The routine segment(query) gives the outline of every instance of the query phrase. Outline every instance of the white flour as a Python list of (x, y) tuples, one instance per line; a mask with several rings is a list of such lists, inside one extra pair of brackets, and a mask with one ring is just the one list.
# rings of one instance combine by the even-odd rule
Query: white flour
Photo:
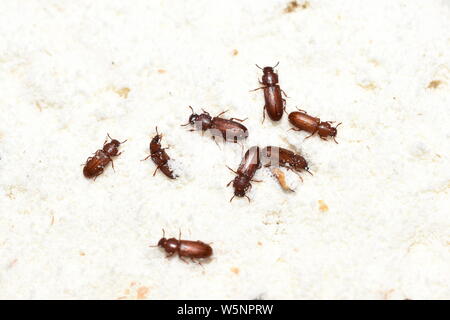
[[(266, 299), (450, 299), (450, 166), (450, 5), (448, 1), (309, 1), (309, 5), (284, 14), (287, 1), (58, 1), (1, 1), (0, 7), (0, 298), (129, 299), (252, 299), (260, 296)], [(236, 169), (242, 156), (240, 145), (216, 144), (209, 138), (182, 126), (190, 116), (189, 105), (215, 115), (229, 108), (225, 116), (242, 118), (250, 133), (246, 146), (281, 146), (304, 154), (314, 175), (303, 174), (303, 184), (290, 172), (286, 180), (295, 186), (295, 193), (285, 193), (265, 169), (254, 177), (265, 181), (253, 184), (250, 203), (244, 198), (229, 202), (234, 190), (224, 187), (234, 176), (225, 166)], [(280, 86), (288, 93), (287, 112), (300, 108), (321, 119), (341, 122), (336, 143), (292, 131), (285, 114), (278, 124), (267, 119), (262, 126), (263, 92), (248, 92), (259, 86), (260, 67), (278, 63)], [(168, 237), (177, 237), (181, 228), (182, 238), (212, 243), (214, 258), (202, 266), (184, 263), (176, 257), (168, 260), (162, 250), (153, 247), (161, 237), (163, 227)], [(107, 133), (119, 140), (129, 139), (120, 149), (122, 153), (96, 181), (84, 179), (81, 164), (101, 146)], [(174, 161), (170, 164), (181, 177), (169, 181), (160, 171), (152, 178), (155, 167), (151, 160), (143, 161), (156, 126), (164, 135), (162, 144)]]

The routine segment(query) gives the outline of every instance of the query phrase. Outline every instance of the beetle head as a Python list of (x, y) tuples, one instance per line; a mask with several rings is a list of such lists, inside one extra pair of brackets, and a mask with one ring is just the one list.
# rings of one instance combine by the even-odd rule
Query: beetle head
[(234, 190), (234, 195), (240, 197), (244, 197), (246, 193), (251, 186), (251, 185), (248, 178), (244, 176), (237, 176), (234, 180), (233, 184)]
[(164, 247), (166, 244), (167, 243), (167, 239), (164, 237), (160, 239), (157, 245), (159, 247)]

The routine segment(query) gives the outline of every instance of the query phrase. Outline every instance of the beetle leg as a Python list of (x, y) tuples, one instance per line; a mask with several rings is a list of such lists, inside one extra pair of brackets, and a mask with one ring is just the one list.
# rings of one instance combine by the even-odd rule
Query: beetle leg
[(281, 93), (283, 93), (286, 98), (289, 98), (285, 92), (283, 92), (285, 91), (280, 88)]
[(155, 176), (157, 171), (160, 167), (159, 165), (158, 165), (153, 174), (153, 176)]
[(183, 258), (179, 253), (179, 258), (184, 262), (188, 264), (190, 263), (184, 259)]
[(303, 139), (305, 140), (309, 138), (314, 135), (317, 131), (316, 129), (315, 131), (314, 131), (308, 136)]
[(230, 168), (231, 167), (226, 166), (229, 170), (236, 174), (239, 174), (237, 172)]
[(232, 202), (233, 198), (234, 200), (235, 195), (233, 195), (231, 199), (230, 198), (229, 202)]
[(215, 136), (212, 136), (212, 138), (220, 150), (221, 150), (220, 146), (215, 138)]
[(242, 120), (243, 119), (233, 118), (228, 119), (232, 121), (235, 120), (242, 122), (246, 121), (248, 118), (246, 118)]
[(334, 136), (333, 138), (336, 144), (339, 144), (335, 138)]
[(210, 115), (209, 112), (206, 111), (202, 108), (201, 110), (206, 114), (209, 116)]
[(226, 110), (222, 112), (216, 116), (217, 118), (229, 111), (230, 110)]
[(263, 182), (263, 180), (259, 180), (252, 179), (249, 181), (260, 183), (258, 182)]
[(112, 159), (111, 158), (110, 156), (109, 159), (111, 161), (112, 167), (115, 173), (114, 163)]
[(283, 100), (283, 110), (288, 116), (288, 114), (286, 110), (286, 100), (285, 99), (281, 99)]
[(173, 256), (175, 252), (172, 252), (168, 254), (167, 253), (166, 258), (169, 258)]
[(246, 195), (245, 196), (248, 200), (250, 204), (251, 200), (247, 195)]
[(233, 179), (226, 185), (226, 187), (230, 187), (228, 186), (235, 180)]
[(80, 166), (86, 165), (88, 161), (89, 162), (93, 157), (88, 157), (85, 163), (81, 164)]
[(99, 173), (94, 176), (94, 181), (95, 181), (97, 177), (103, 173), (103, 168), (101, 168), (99, 172)]
[(288, 130), (287, 131), (293, 130), (296, 131), (301, 131), (301, 129), (295, 128), (291, 128)]
[(263, 112), (263, 119), (262, 123), (264, 123), (265, 119), (266, 105), (264, 105)]
[(151, 157), (151, 154), (149, 155), (145, 158), (139, 161), (144, 161)]
[(305, 114), (306, 114), (308, 113), (304, 110), (300, 109), (297, 107), (296, 108), (297, 110)]
[(256, 91), (261, 89), (265, 89), (267, 87), (261, 87), (248, 91), (251, 92)]
[(241, 146), (241, 157), (243, 157), (244, 153), (243, 154), (244, 148), (244, 147), (243, 143), (241, 143), (238, 141), (234, 142), (237, 143)]
[(201, 262), (197, 260), (196, 260), (193, 258), (191, 258), (192, 262), (197, 263), (203, 268), (204, 268)]
[(292, 168), (290, 167), (284, 167), (288, 170), (290, 170), (294, 172), (301, 180), (303, 183), (303, 179), (299, 173)]

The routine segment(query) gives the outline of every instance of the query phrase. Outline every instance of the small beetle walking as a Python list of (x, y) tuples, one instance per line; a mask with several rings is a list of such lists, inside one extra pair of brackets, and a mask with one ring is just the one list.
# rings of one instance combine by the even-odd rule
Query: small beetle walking
[(255, 91), (263, 88), (264, 94), (265, 104), (263, 110), (263, 123), (265, 119), (265, 110), (273, 121), (279, 121), (282, 117), (285, 106), (286, 101), (282, 97), (282, 93), (287, 96), (278, 84), (278, 75), (274, 72), (274, 68), (278, 66), (279, 62), (273, 67), (266, 67), (262, 68), (256, 65), (259, 69), (263, 70), (263, 75), (260, 84), (264, 85), (264, 86), (250, 91)]
[[(193, 108), (190, 105), (189, 107), (192, 111), (188, 123), (181, 126), (193, 125), (197, 125), (199, 129), (203, 132), (207, 130), (211, 130), (218, 131), (217, 134), (213, 133), (213, 139), (218, 135), (222, 137), (226, 141), (235, 143), (248, 137), (248, 129), (243, 125), (233, 120), (241, 122), (245, 121), (246, 119), (242, 120), (235, 118), (226, 119), (219, 117), (228, 111), (222, 111), (219, 115), (215, 117), (211, 117), (209, 113), (204, 110), (202, 114), (199, 115), (194, 112)], [(194, 132), (194, 129), (189, 130)]]
[(181, 240), (181, 230), (179, 235), (179, 239), (173, 238), (166, 239), (164, 229), (163, 230), (163, 238), (161, 238), (156, 246), (150, 246), (153, 247), (161, 247), (166, 251), (167, 255), (166, 257), (168, 258), (172, 256), (177, 252), (179, 257), (184, 262), (189, 263), (182, 258), (184, 257), (190, 258), (194, 263), (196, 259), (200, 259), (209, 258), (213, 253), (211, 246), (201, 241)]
[(297, 131), (306, 131), (312, 133), (304, 139), (306, 139), (312, 136), (317, 132), (322, 140), (327, 140), (327, 137), (332, 137), (336, 143), (338, 143), (335, 138), (337, 134), (337, 127), (342, 124), (340, 123), (335, 127), (331, 126), (332, 121), (327, 121), (323, 122), (318, 118), (308, 115), (305, 111), (298, 109), (300, 111), (296, 111), (289, 114), (289, 121), (297, 128), (292, 128), (292, 130)]
[(250, 198), (245, 193), (250, 190), (252, 186), (250, 181), (259, 182), (261, 181), (252, 179), (258, 169), (261, 168), (260, 154), (260, 150), (258, 146), (254, 146), (248, 149), (243, 158), (237, 171), (235, 171), (228, 167), (228, 169), (238, 175), (227, 184), (227, 188), (233, 182), (234, 194), (230, 201), (231, 202), (235, 196), (241, 197), (245, 196), (250, 203)]
[(304, 170), (310, 173), (307, 162), (304, 157), (289, 150), (279, 147), (268, 146), (263, 149), (262, 154), (262, 161), (265, 167), (274, 166), (279, 166), (284, 167), (289, 170), (300, 172)]
[(150, 157), (157, 166), (153, 174), (154, 177), (159, 168), (165, 175), (171, 179), (177, 178), (173, 171), (169, 168), (168, 162), (170, 159), (169, 155), (164, 150), (168, 148), (161, 148), (162, 134), (159, 134), (156, 126), (156, 134), (151, 141), (149, 147), (150, 151), (150, 155), (141, 161), (147, 160)]
[(117, 140), (111, 138), (108, 133), (107, 137), (112, 141), (107, 143), (107, 138), (105, 141), (102, 149), (97, 150), (93, 156), (88, 158), (83, 169), (83, 173), (86, 178), (93, 178), (95, 182), (95, 180), (99, 175), (103, 173), (104, 169), (110, 161), (114, 170), (114, 166), (112, 157), (119, 156), (121, 153), (118, 152), (118, 148), (121, 144), (126, 142), (127, 140), (120, 142)]

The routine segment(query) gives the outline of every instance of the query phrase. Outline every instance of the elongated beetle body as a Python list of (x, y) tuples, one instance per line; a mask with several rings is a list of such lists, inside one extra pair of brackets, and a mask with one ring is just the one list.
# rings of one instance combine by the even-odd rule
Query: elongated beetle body
[(168, 258), (172, 256), (177, 252), (179, 257), (182, 261), (187, 262), (183, 257), (190, 258), (193, 262), (196, 259), (203, 259), (211, 257), (213, 253), (212, 247), (204, 242), (200, 241), (181, 240), (181, 231), (179, 235), (179, 239), (173, 238), (166, 239), (164, 231), (163, 229), (163, 238), (160, 239), (157, 246), (162, 248), (166, 251), (167, 255), (166, 257)]
[(258, 169), (261, 168), (260, 151), (259, 147), (254, 146), (248, 149), (243, 158), (237, 171), (235, 171), (230, 168), (227, 168), (238, 175), (227, 184), (227, 188), (233, 182), (234, 194), (230, 201), (231, 202), (235, 196), (242, 197), (246, 197), (250, 202), (250, 198), (245, 194), (252, 188), (251, 181), (260, 182), (252, 179)]
[(262, 151), (262, 157), (261, 155), (263, 165), (267, 167), (272, 166), (280, 166), (293, 171), (300, 172), (304, 170), (309, 172), (308, 164), (304, 157), (289, 150), (280, 147), (266, 146)]
[(340, 123), (335, 127), (331, 126), (332, 121), (327, 121), (323, 122), (318, 118), (308, 115), (305, 111), (299, 110), (289, 114), (289, 121), (297, 128), (292, 128), (292, 130), (297, 131), (306, 131), (311, 134), (304, 139), (306, 139), (317, 133), (322, 140), (327, 140), (327, 137), (332, 137), (336, 143), (338, 143), (335, 138), (337, 134), (337, 127), (342, 123)]
[(285, 99), (282, 98), (282, 93), (286, 96), (284, 92), (278, 84), (278, 75), (274, 72), (274, 68), (280, 63), (278, 63), (273, 67), (267, 67), (261, 68), (257, 65), (255, 65), (263, 71), (263, 75), (260, 84), (265, 86), (252, 90), (253, 91), (263, 89), (264, 94), (265, 104), (263, 110), (263, 123), (265, 118), (265, 110), (272, 121), (279, 121), (282, 117), (283, 113), (285, 110)]
[[(228, 111), (221, 112), (217, 117), (212, 117), (209, 113), (204, 110), (202, 114), (196, 114), (191, 106), (188, 107), (192, 109), (192, 114), (190, 115), (188, 123), (181, 126), (194, 125), (198, 129), (202, 131), (210, 130), (215, 131), (213, 134), (213, 138), (219, 135), (226, 141), (237, 143), (239, 141), (244, 139), (248, 137), (248, 130), (245, 126), (240, 123), (246, 120), (246, 119), (241, 120), (236, 118), (225, 119), (220, 117), (223, 114)], [(190, 130), (194, 132), (194, 129)]]
[(175, 179), (176, 176), (171, 168), (169, 167), (168, 162), (170, 159), (169, 155), (166, 153), (165, 148), (161, 148), (162, 134), (159, 134), (156, 126), (156, 135), (152, 139), (149, 147), (150, 151), (150, 155), (142, 160), (146, 160), (150, 157), (157, 167), (153, 174), (154, 177), (158, 169), (171, 179)]
[(111, 162), (114, 169), (112, 157), (119, 156), (121, 153), (118, 152), (118, 148), (121, 144), (126, 142), (127, 140), (120, 142), (117, 140), (111, 138), (108, 133), (107, 137), (111, 140), (108, 144), (106, 139), (102, 149), (97, 150), (93, 156), (87, 159), (83, 169), (83, 173), (86, 178), (93, 178), (94, 180), (103, 173), (105, 167)]

